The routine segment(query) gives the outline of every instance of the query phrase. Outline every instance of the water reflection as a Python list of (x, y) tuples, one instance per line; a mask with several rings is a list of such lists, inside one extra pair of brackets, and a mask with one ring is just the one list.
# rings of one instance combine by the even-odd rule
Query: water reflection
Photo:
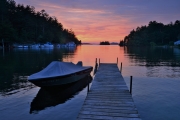
[(180, 49), (176, 48), (171, 48), (155, 47), (144, 48), (136, 47), (127, 47), (127, 49), (125, 49), (125, 54), (126, 52), (131, 60), (131, 62), (136, 63), (136, 65), (143, 66), (174, 66), (180, 66), (180, 54), (177, 53), (180, 53)]
[(129, 56), (127, 57), (130, 58), (131, 65), (134, 66), (145, 66), (147, 70), (145, 74), (149, 77), (161, 77), (176, 78), (180, 77), (180, 73), (179, 75), (180, 69), (179, 71), (180, 63), (180, 50), (179, 48), (175, 48), (153, 47), (145, 47), (147, 48), (141, 47), (128, 47), (125, 49), (125, 53)]
[[(29, 76), (23, 76), (19, 75), (16, 73), (15, 72), (12, 76), (11, 81), (10, 80), (8, 81), (2, 80), (0, 81), (2, 84), (0, 86), (0, 94), (3, 96), (11, 95), (16, 93), (21, 91), (19, 90), (21, 89), (28, 90), (33, 88), (36, 86), (31, 83), (27, 81), (27, 77)], [(2, 86), (4, 87), (1, 87)]]
[(76, 82), (69, 84), (63, 85), (56, 87), (51, 87), (41, 88), (38, 92), (36, 96), (31, 103), (30, 109), (30, 113), (38, 113), (38, 111), (45, 109), (47, 107), (55, 106), (59, 104), (61, 104), (65, 102), (69, 99), (73, 97), (84, 88), (92, 81), (92, 77), (89, 75), (84, 78)]
[[(31, 86), (27, 87), (30, 82), (25, 81), (26, 76), (41, 70), (45, 66), (54, 60), (60, 59), (76, 63), (80, 60), (83, 61), (83, 65), (88, 66), (95, 66), (95, 58), (101, 58), (101, 62), (116, 62), (117, 56), (119, 59), (119, 63), (122, 62), (123, 66), (122, 74), (128, 86), (129, 82), (129, 76), (133, 75), (133, 98), (138, 108), (138, 110), (143, 119), (153, 119), (153, 120), (162, 118), (163, 119), (179, 119), (180, 107), (179, 97), (180, 91), (178, 87), (179, 85), (180, 71), (179, 66), (180, 56), (178, 48), (130, 48), (115, 46), (107, 46), (107, 50), (105, 46), (93, 45), (82, 45), (75, 48), (74, 52), (67, 49), (63, 49), (59, 48), (50, 50), (42, 50), (44, 49), (34, 50), (31, 49), (27, 50), (6, 50), (3, 57), (2, 51), (0, 51), (0, 112), (1, 118), (10, 120), (15, 118), (18, 119), (27, 119), (31, 120), (38, 119), (52, 119), (75, 120), (80, 110), (86, 96), (86, 89), (73, 94), (69, 97), (67, 97), (63, 104), (58, 96), (66, 96), (61, 94), (61, 90), (48, 91), (43, 89), (37, 93), (40, 88), (37, 87), (31, 90)], [(2, 97), (1, 91), (5, 91), (9, 89), (9, 92), (5, 92), (3, 93), (9, 95), (9, 96)], [(19, 89), (22, 84), (27, 85), (24, 89)], [(38, 112), (39, 111), (41, 112), (38, 114), (29, 114), (29, 112), (34, 113)], [(13, 95), (10, 95), (17, 92), (22, 91), (18, 93)], [(33, 102), (31, 108), (29, 103)], [(21, 111), (21, 114), (18, 112)], [(23, 90), (28, 89), (30, 90)], [(54, 106), (56, 107), (49, 107)]]
[(76, 52), (76, 47), (72, 47), (70, 48), (65, 48), (45, 49), (31, 49), (25, 48), (27, 49), (20, 48), (16, 48), (9, 51), (6, 51), (3, 56), (0, 53), (0, 67), (1, 65), (0, 72), (0, 94), (3, 95), (7, 95), (12, 92), (11, 91), (20, 89), (21, 88), (25, 88), (31, 86), (30, 89), (32, 86), (27, 80), (27, 78), (28, 76), (41, 70), (53, 61), (57, 61), (58, 60), (62, 61), (64, 57), (69, 58), (73, 57)]

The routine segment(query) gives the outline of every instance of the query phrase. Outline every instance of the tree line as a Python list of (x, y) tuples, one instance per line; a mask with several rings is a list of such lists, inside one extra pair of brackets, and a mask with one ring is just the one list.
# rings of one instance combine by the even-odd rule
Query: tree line
[(164, 45), (173, 45), (174, 42), (178, 40), (180, 40), (180, 21), (178, 20), (177, 19), (174, 23), (170, 22), (172, 23), (165, 25), (163, 23), (159, 23), (155, 21), (150, 21), (147, 27), (145, 24), (145, 26), (137, 27), (134, 31), (134, 29), (128, 34), (130, 35), (125, 36), (124, 40), (121, 40), (119, 44), (121, 46), (125, 45), (128, 46), (147, 46)]
[(49, 16), (49, 14), (44, 10), (39, 11), (35, 12), (35, 7), (29, 5), (25, 6), (22, 4), (18, 4), (13, 0), (0, 0), (0, 40), (4, 40), (5, 42), (7, 41), (11, 43), (43, 43), (47, 42), (58, 43), (66, 43), (72, 41), (76, 43), (77, 44), (81, 44), (81, 42), (76, 36), (74, 32), (70, 29), (70, 30), (63, 28), (63, 24), (59, 23), (56, 17)]

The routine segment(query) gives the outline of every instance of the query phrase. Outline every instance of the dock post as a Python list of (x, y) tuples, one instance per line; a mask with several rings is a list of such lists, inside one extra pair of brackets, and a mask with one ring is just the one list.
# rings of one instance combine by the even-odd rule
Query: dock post
[(97, 57), (95, 61), (95, 63), (94, 74), (94, 76), (97, 71), (98, 64), (97, 61)]
[(132, 76), (130, 76), (130, 94), (132, 94)]
[(98, 66), (97, 59), (96, 57), (95, 65), (95, 69), (97, 69)]
[(118, 64), (118, 56), (117, 58), (117, 66)]
[(87, 93), (89, 92), (89, 84), (88, 82)]
[(120, 70), (122, 74), (122, 61), (121, 63)]
[(99, 66), (100, 64), (100, 57), (99, 59)]

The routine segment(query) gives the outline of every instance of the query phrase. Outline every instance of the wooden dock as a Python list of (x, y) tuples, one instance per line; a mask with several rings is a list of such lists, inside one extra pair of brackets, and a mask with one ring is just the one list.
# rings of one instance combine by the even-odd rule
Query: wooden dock
[(88, 93), (86, 98), (77, 118), (77, 120), (141, 120), (140, 115), (139, 117), (138, 111), (135, 105), (131, 95), (121, 74), (117, 66), (117, 64), (111, 64), (101, 63), (98, 69), (89, 92)]

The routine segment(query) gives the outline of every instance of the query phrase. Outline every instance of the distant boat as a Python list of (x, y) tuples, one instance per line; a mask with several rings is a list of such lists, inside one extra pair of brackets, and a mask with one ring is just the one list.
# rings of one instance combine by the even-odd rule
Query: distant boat
[(23, 45), (23, 48), (28, 48), (28, 45)]
[(17, 48), (28, 48), (28, 45), (18, 45)]
[(28, 48), (28, 45), (17, 44), (13, 44), (13, 47), (18, 48)]
[(77, 45), (73, 42), (70, 42), (65, 44), (67, 45), (65, 46), (70, 47), (75, 47)]
[(59, 85), (66, 84), (78, 81), (79, 80), (86, 76), (91, 72), (93, 68), (92, 66), (88, 66), (84, 67), (82, 66), (82, 62), (78, 62), (78, 64), (75, 64), (71, 62), (67, 62), (53, 61), (47, 67), (41, 71), (31, 75), (28, 77), (28, 81), (29, 81), (36, 85), (40, 87), (50, 86), (54, 86)]
[(40, 48), (44, 48), (44, 44), (40, 44), (39, 46)]
[(40, 44), (34, 44), (29, 47), (33, 48), (39, 48), (40, 46)]
[(48, 41), (45, 45), (44, 43), (44, 48), (54, 48), (54, 45), (49, 42)]

